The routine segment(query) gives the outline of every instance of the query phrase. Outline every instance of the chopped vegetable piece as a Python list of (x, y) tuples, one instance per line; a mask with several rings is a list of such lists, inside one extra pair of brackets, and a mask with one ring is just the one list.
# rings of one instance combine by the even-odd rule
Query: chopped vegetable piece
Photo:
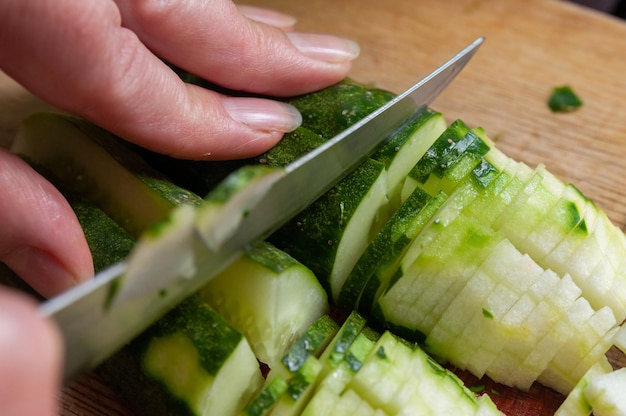
[(581, 107), (583, 103), (576, 93), (572, 89), (571, 87), (566, 85), (567, 86), (555, 87), (552, 91), (552, 93), (548, 101), (548, 105), (550, 109), (554, 112), (569, 112)]

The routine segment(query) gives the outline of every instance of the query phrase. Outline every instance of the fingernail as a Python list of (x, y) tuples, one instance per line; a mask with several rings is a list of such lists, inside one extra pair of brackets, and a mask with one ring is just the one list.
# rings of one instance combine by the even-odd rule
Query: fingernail
[(231, 117), (237, 121), (258, 130), (289, 132), (297, 128), (302, 123), (302, 118), (298, 110), (294, 107), (288, 104), (276, 101), (261, 98), (239, 97), (225, 97), (223, 100), (223, 105)]
[(360, 53), (360, 49), (357, 43), (351, 40), (330, 35), (293, 32), (286, 33), (286, 34), (292, 43), (301, 53), (310, 58), (330, 63), (341, 63), (350, 61), (356, 59)]
[(78, 281), (76, 277), (69, 273), (56, 258), (47, 252), (34, 247), (27, 247), (20, 250), (13, 252), (9, 257), (4, 259), (5, 263), (38, 292), (45, 297), (50, 297), (58, 294), (76, 285)]
[(252, 20), (285, 30), (289, 30), (293, 29), (297, 19), (294, 17), (274, 10), (245, 5), (238, 5), (239, 10), (248, 18)]

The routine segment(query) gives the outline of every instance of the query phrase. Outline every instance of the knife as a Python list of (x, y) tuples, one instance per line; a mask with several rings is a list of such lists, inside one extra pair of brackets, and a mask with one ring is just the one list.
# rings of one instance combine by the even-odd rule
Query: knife
[(83, 371), (95, 367), (237, 259), (249, 244), (266, 237), (327, 191), (356, 167), (396, 131), (426, 108), (457, 75), (484, 41), (481, 36), (430, 74), (388, 103), (346, 130), (284, 168), (271, 169), (258, 176), (233, 198), (222, 205), (206, 201), (198, 207), (182, 206), (175, 209), (168, 221), (155, 232), (144, 232), (127, 258), (98, 273), (95, 277), (40, 305), (40, 313), (55, 320), (63, 335), (65, 343), (64, 375), (67, 382)]

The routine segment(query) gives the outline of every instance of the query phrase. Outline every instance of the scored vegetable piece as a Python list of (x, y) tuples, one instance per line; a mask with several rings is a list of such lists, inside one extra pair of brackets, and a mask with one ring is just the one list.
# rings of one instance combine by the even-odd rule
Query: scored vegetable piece
[(583, 392), (585, 399), (590, 405), (594, 415), (601, 416), (614, 416), (621, 415), (626, 413), (626, 399), (623, 393), (626, 388), (626, 368), (622, 368), (605, 374), (601, 374), (591, 377)]
[[(502, 231), (521, 251), (526, 252), (544, 268), (552, 268), (562, 275), (568, 273), (584, 290), (584, 295), (595, 308), (600, 308), (606, 304), (610, 305), (619, 321), (626, 317), (626, 293), (623, 274), (618, 269), (626, 246), (623, 232), (613, 225), (594, 204), (572, 185), (565, 184), (547, 170), (544, 165), (540, 165), (534, 170), (535, 176), (522, 192), (509, 205), (507, 211), (496, 219), (494, 226)], [(525, 169), (511, 169), (509, 165), (502, 169), (506, 172), (525, 182), (530, 172), (529, 168), (521, 164)], [(499, 156), (497, 149), (492, 148), (486, 158), (496, 156), (501, 160), (494, 165), (504, 166), (505, 159)], [(607, 296), (609, 292), (615, 293), (611, 296)]]
[[(374, 407), (383, 409), (385, 413), (406, 415), (417, 414), (437, 414), (474, 415), (479, 407), (476, 395), (466, 388), (460, 380), (448, 370), (443, 368), (417, 346), (410, 346), (387, 331), (381, 335), (373, 349), (364, 361), (361, 368), (352, 379), (348, 386), (362, 397), (367, 399)], [(496, 407), (483, 405), (484, 410), (490, 409), (496, 415), (500, 414)]]
[(611, 310), (606, 306), (593, 314), (583, 325), (579, 325), (575, 331), (578, 335), (575, 342), (566, 343), (561, 348), (558, 353), (554, 356), (549, 365), (549, 369), (553, 369), (555, 373), (568, 375), (571, 384), (575, 384), (592, 366), (606, 360), (606, 354), (612, 346), (614, 336), (617, 331), (616, 322)]
[(323, 365), (315, 356), (309, 356), (304, 364), (290, 380), (288, 385), (283, 393), (278, 399), (269, 413), (273, 416), (293, 416), (300, 415), (302, 411), (312, 397), (317, 382), (321, 376)]
[(458, 184), (462, 182), (467, 174), (473, 170), (476, 165), (489, 150), (485, 143), (471, 131), (469, 127), (459, 119), (447, 127), (409, 171), (402, 190), (403, 200), (418, 186), (422, 186), (424, 190), (432, 194), (443, 191), (450, 194)]
[(323, 366), (321, 373), (318, 377), (312, 397), (303, 410), (302, 414), (315, 415), (335, 402), (337, 397), (342, 393), (350, 380), (359, 369), (364, 358), (373, 347), (378, 334), (366, 326), (366, 320), (356, 312), (352, 312), (348, 316), (333, 339), (321, 355), (319, 359)]
[(338, 324), (328, 315), (323, 315), (312, 324), (307, 330), (290, 348), (286, 355), (282, 357), (280, 365), (271, 368), (271, 372), (278, 372), (282, 373), (287, 377), (300, 369), (311, 355), (318, 358), (335, 337), (339, 329)]
[[(479, 194), (477, 188), (470, 182), (460, 188), (446, 200), (413, 242), (405, 254), (400, 265), (374, 308), (374, 315), (380, 322), (384, 322), (402, 326), (410, 330), (415, 329), (405, 326), (410, 321), (414, 324), (417, 315), (411, 313), (412, 308), (423, 308), (417, 300), (434, 281), (426, 276), (434, 276), (443, 270), (456, 268), (468, 278), (472, 273), (471, 267), (478, 268), (479, 258), (473, 257), (470, 252), (485, 256), (488, 250), (483, 250), (481, 239), (472, 239), (474, 225), (464, 216), (459, 216), (461, 210)], [(442, 290), (441, 294), (448, 293), (447, 288), (455, 279), (443, 279), (436, 282), (447, 284)], [(461, 244), (459, 238), (471, 244), (463, 248), (462, 252), (458, 251)], [(439, 300), (440, 296), (429, 296), (430, 300)], [(419, 257), (419, 263), (413, 266)], [(459, 254), (455, 259), (453, 254)], [(440, 307), (446, 305), (440, 302)]]
[(276, 404), (280, 397), (284, 395), (288, 387), (288, 381), (281, 377), (275, 377), (270, 380), (266, 380), (265, 384), (259, 393), (248, 402), (240, 413), (243, 415), (257, 416), (268, 415)]
[(387, 284), (413, 239), (417, 236), (421, 229), (441, 205), (446, 197), (443, 193), (433, 197), (423, 192), (419, 187), (414, 192), (400, 207), (388, 221), (368, 246), (355, 265), (341, 288), (337, 301), (338, 305), (348, 308), (355, 308), (363, 313), (368, 314), (375, 299), (379, 297), (381, 291)]
[(279, 362), (270, 369), (263, 387), (244, 407), (244, 413), (258, 415), (268, 414), (275, 415), (297, 415), (307, 403), (311, 395), (317, 380), (322, 370), (322, 364), (318, 359), (327, 346), (335, 336), (339, 328), (338, 324), (328, 315), (323, 315), (312, 324), (289, 349)]
[(575, 387), (566, 397), (554, 414), (554, 416), (589, 416), (592, 411), (591, 405), (588, 402), (584, 395), (584, 390), (588, 385), (590, 380), (594, 377), (608, 373), (611, 370), (604, 368), (601, 364), (597, 364), (591, 367), (586, 374), (581, 378)]

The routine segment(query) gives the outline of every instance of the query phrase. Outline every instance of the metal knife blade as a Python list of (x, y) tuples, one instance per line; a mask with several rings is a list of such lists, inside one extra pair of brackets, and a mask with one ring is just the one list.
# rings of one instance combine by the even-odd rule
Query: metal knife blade
[(201, 207), (197, 210), (188, 206), (176, 209), (168, 227), (156, 237), (150, 236), (140, 239), (135, 249), (127, 259), (97, 274), (93, 279), (43, 303), (40, 307), (41, 313), (55, 320), (63, 333), (66, 347), (65, 379), (69, 380), (79, 373), (96, 366), (238, 258), (247, 245), (270, 234), (328, 190), (357, 166), (402, 125), (428, 106), (458, 74), (483, 42), (482, 37), (474, 41), (429, 75), (385, 105), (323, 145), (284, 168), (269, 172), (226, 205), (218, 217), (208, 220)]

